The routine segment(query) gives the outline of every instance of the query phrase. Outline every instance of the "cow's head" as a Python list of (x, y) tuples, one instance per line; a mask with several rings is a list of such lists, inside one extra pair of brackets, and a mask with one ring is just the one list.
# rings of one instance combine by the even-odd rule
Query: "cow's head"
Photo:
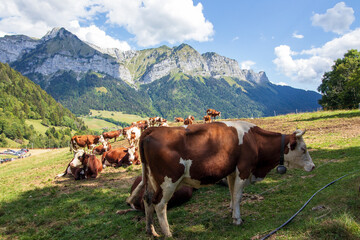
[(131, 163), (132, 164), (136, 159), (137, 161), (136, 157), (137, 159), (137, 152), (136, 154), (137, 149), (138, 148), (134, 146), (130, 146), (127, 150), (129, 155), (129, 160)]
[(99, 141), (100, 143), (104, 143), (105, 141), (104, 137), (102, 136), (104, 135), (100, 135)]
[(308, 151), (305, 143), (302, 137), (306, 131), (297, 130), (291, 135), (290, 136), (290, 141), (288, 145), (285, 149), (284, 159), (285, 165), (289, 168), (296, 168), (303, 169), (308, 172), (312, 171), (315, 167), (315, 166), (310, 155)]
[(80, 168), (84, 166), (83, 165), (82, 158), (85, 153), (86, 152), (82, 149), (81, 149), (77, 151), (74, 151), (74, 157), (70, 163), (70, 167), (76, 168)]

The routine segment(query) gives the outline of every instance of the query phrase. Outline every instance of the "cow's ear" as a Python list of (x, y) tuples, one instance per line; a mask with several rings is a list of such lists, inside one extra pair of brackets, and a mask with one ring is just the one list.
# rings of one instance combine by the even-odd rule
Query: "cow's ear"
[(128, 149), (125, 149), (124, 152), (128, 152)]
[(290, 149), (293, 150), (296, 148), (297, 142), (296, 134), (292, 134), (291, 136), (290, 134)]

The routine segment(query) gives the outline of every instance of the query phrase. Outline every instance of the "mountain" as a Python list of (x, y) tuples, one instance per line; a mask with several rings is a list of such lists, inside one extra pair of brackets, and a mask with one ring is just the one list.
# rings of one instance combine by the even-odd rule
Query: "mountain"
[(40, 39), (35, 39), (20, 35), (0, 37), (0, 61), (5, 62), (42, 87), (57, 100), (76, 114), (86, 114), (90, 108), (99, 109), (114, 110), (146, 116), (159, 115), (168, 118), (192, 114), (199, 118), (203, 116), (207, 108), (214, 108), (222, 111), (222, 117), (229, 118), (266, 116), (273, 115), (274, 111), (278, 114), (300, 111), (313, 111), (320, 107), (317, 102), (321, 95), (315, 92), (274, 85), (269, 80), (264, 72), (255, 73), (254, 71), (241, 69), (236, 61), (212, 52), (201, 54), (189, 45), (183, 44), (172, 48), (165, 46), (137, 51), (121, 51), (117, 49), (103, 49), (82, 41), (64, 28), (55, 28)]
[[(72, 114), (69, 110), (65, 108), (37, 85), (10, 67), (9, 65), (0, 63), (0, 92), (1, 96), (0, 101), (0, 145), (7, 145), (3, 144), (5, 137), (17, 141), (21, 143), (25, 139), (35, 143), (34, 147), (44, 147), (41, 141), (47, 142), (47, 147), (50, 140), (57, 141), (57, 146), (63, 145), (67, 146), (69, 140), (71, 135), (71, 130), (80, 130), (85, 128), (83, 122)], [(47, 132), (47, 136), (39, 136), (36, 132), (33, 127), (29, 126), (25, 123), (25, 119), (41, 120), (44, 125), (61, 127), (66, 130), (58, 131), (54, 128)]]

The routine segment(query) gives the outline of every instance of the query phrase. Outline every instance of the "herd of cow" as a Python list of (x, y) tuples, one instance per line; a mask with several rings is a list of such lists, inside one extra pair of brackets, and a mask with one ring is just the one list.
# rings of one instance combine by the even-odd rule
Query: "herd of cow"
[[(135, 122), (129, 127), (116, 131), (104, 133), (99, 136), (73, 136), (70, 149), (74, 152), (74, 157), (68, 165), (64, 173), (58, 175), (57, 177), (72, 173), (76, 179), (95, 178), (104, 166), (125, 166), (133, 164), (142, 164), (142, 176), (137, 178), (131, 188), (131, 194), (126, 201), (132, 208), (145, 211), (146, 219), (146, 233), (155, 236), (159, 236), (155, 230), (153, 222), (153, 216), (155, 211), (163, 234), (168, 237), (172, 236), (167, 219), (167, 206), (173, 204), (181, 204), (191, 198), (193, 188), (197, 188), (214, 184), (226, 178), (230, 192), (233, 223), (238, 226), (243, 223), (240, 213), (240, 203), (244, 187), (251, 183), (264, 179), (268, 172), (277, 166), (284, 168), (299, 168), (309, 172), (315, 168), (302, 137), (306, 131), (297, 130), (290, 134), (284, 134), (267, 131), (251, 123), (240, 121), (210, 121), (222, 113), (209, 108), (202, 124), (193, 124), (194, 119), (191, 115), (187, 119), (174, 118), (175, 122), (184, 122), (183, 126), (168, 127), (167, 121), (161, 117), (157, 117)], [(121, 134), (126, 137), (130, 146), (112, 149), (108, 141), (113, 138), (118, 138)], [(97, 158), (95, 154), (102, 155), (101, 160)], [(86, 145), (89, 153), (84, 150)], [(95, 147), (97, 143), (103, 144)], [(137, 150), (140, 154), (140, 162)]]

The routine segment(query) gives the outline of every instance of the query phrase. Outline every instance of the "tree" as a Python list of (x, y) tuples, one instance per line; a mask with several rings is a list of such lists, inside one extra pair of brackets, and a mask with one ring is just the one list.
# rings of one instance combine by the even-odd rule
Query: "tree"
[(318, 89), (323, 95), (321, 100), (319, 100), (319, 104), (323, 106), (324, 109), (350, 109), (357, 108), (360, 102), (360, 53), (356, 50), (352, 49), (345, 54), (343, 59), (337, 59), (332, 67), (332, 71), (327, 72), (323, 75), (322, 82)]

